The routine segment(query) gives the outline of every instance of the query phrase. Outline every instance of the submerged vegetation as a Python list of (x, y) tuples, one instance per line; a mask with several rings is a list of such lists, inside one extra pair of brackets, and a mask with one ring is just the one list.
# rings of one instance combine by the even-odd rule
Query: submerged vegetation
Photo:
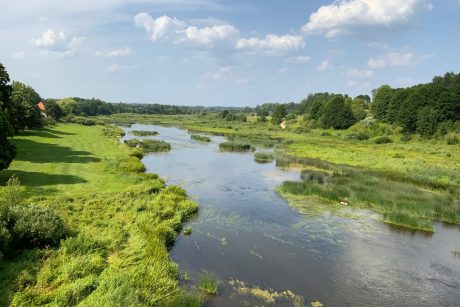
[[(133, 165), (143, 165), (132, 153), (132, 149), (118, 142), (115, 136), (120, 134), (116, 127), (88, 127), (66, 123), (47, 130), (47, 135), (40, 132), (29, 132), (13, 141), (22, 148), (10, 170), (2, 172), (0, 179), (6, 181), (12, 174), (16, 174), (22, 182), (21, 186), (11, 181), (9, 187), (0, 188), (8, 203), (23, 203), (22, 208), (14, 207), (8, 212), (17, 217), (11, 231), (14, 244), (10, 245), (0, 261), (2, 276), (0, 283), (0, 305), (29, 306), (48, 305), (69, 306), (73, 305), (100, 306), (116, 305), (131, 306), (201, 306), (204, 302), (202, 297), (185, 293), (180, 289), (177, 279), (179, 268), (169, 259), (168, 249), (181, 229), (181, 224), (197, 211), (197, 204), (189, 199), (184, 189), (174, 186), (168, 186), (156, 175), (142, 173), (144, 168)], [(50, 139), (49, 134), (57, 137)]]
[(246, 143), (242, 143), (230, 141), (229, 141), (227, 142), (226, 142), (219, 144), (219, 148), (221, 151), (240, 152), (247, 152), (252, 150), (252, 146), (250, 144)]
[(199, 142), (205, 142), (203, 143), (211, 142), (211, 138), (208, 138), (210, 137), (194, 134), (192, 134), (191, 137), (191, 139)]
[(269, 163), (267, 162), (272, 162), (274, 158), (273, 154), (269, 152), (256, 152), (254, 155), (254, 160), (258, 162)]

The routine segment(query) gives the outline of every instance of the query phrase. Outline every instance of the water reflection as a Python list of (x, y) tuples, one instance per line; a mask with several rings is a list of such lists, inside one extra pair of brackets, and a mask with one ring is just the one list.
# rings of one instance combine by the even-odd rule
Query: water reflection
[[(192, 236), (179, 236), (170, 256), (195, 280), (203, 271), (212, 272), (222, 281), (219, 295), (210, 301), (214, 306), (264, 305), (294, 305), (301, 295), (307, 303), (318, 300), (328, 306), (460, 306), (460, 258), (454, 253), (460, 246), (460, 232), (458, 227), (447, 227), (440, 223), (435, 224), (437, 233), (428, 236), (419, 232), (415, 233), (392, 228), (378, 221), (380, 217), (372, 212), (347, 212), (355, 218), (345, 218), (346, 214), (339, 216), (323, 210), (310, 215), (305, 215), (290, 207), (275, 191), (276, 186), (286, 180), (301, 180), (301, 169), (280, 169), (273, 163), (260, 164), (254, 162), (252, 154), (219, 153), (218, 144), (224, 141), (224, 137), (212, 137), (212, 143), (205, 144), (190, 140), (188, 132), (176, 128), (145, 125), (134, 125), (127, 130), (126, 138), (134, 138), (128, 131), (135, 130), (159, 131), (159, 135), (152, 138), (164, 140), (172, 144), (171, 153), (147, 155), (143, 160), (149, 172), (155, 172), (166, 178), (168, 183), (182, 185), (200, 204), (200, 212), (197, 218), (189, 223), (193, 230)], [(304, 180), (327, 180), (327, 174), (303, 172)], [(291, 290), (294, 296), (276, 296), (286, 290)], [(319, 204), (312, 202), (312, 207)]]

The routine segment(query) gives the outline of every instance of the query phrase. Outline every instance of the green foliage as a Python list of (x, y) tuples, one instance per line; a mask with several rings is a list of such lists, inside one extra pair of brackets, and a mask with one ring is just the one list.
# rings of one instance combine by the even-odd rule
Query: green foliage
[(171, 150), (171, 145), (168, 143), (164, 141), (154, 140), (140, 140), (138, 145), (145, 153), (154, 152), (167, 152)]
[(218, 283), (216, 277), (212, 274), (207, 273), (200, 276), (199, 283), (199, 289), (205, 293), (206, 294), (210, 294), (214, 295), (217, 294), (218, 287)]
[(251, 150), (252, 148), (252, 146), (251, 145), (247, 143), (242, 143), (229, 141), (227, 142), (226, 142), (219, 144), (219, 149), (222, 151), (241, 152), (246, 152)]
[(55, 211), (47, 208), (42, 208), (37, 206), (29, 205), (27, 206), (16, 206), (11, 208), (11, 217), (14, 221), (10, 231), (13, 237), (13, 244), (18, 247), (26, 247), (43, 246), (47, 245), (56, 246), (62, 238), (63, 238), (69, 233), (63, 221)]
[(438, 119), (438, 115), (436, 111), (433, 109), (429, 107), (424, 107), (419, 113), (416, 125), (417, 127), (417, 131), (422, 137), (427, 138), (433, 135), (436, 131)]
[(11, 208), (14, 206), (18, 206), (22, 205), (23, 201), (23, 197), (21, 193), (21, 188), (19, 178), (13, 175), (8, 181), (6, 187), (3, 191), (3, 202), (6, 207), (7, 208)]
[(377, 144), (385, 144), (392, 143), (393, 141), (392, 139), (386, 136), (381, 136), (383, 137), (379, 137), (374, 140), (374, 143)]
[(44, 103), (47, 116), (49, 116), (55, 119), (55, 120), (59, 120), (63, 117), (64, 113), (61, 107), (56, 101), (52, 100), (45, 100)]
[(371, 107), (373, 113), (376, 118), (384, 120), (388, 119), (388, 110), (393, 94), (392, 88), (388, 85), (384, 85), (374, 90), (373, 91), (373, 101)]
[(321, 115), (320, 119), (321, 127), (325, 129), (331, 128), (338, 129), (346, 129), (353, 125), (356, 121), (350, 107), (345, 102), (344, 97), (340, 95), (336, 95), (329, 100), (321, 109)]
[(282, 104), (277, 104), (272, 115), (272, 122), (274, 125), (278, 125), (282, 122), (284, 118), (287, 114), (286, 106)]
[(23, 130), (27, 128), (38, 128), (42, 126), (42, 116), (39, 109), (37, 105), (41, 100), (39, 94), (31, 87), (16, 81), (12, 81), (12, 90), (11, 97), (12, 107), (10, 111), (10, 116), (12, 124), (16, 132)]
[(359, 133), (348, 134), (346, 135), (346, 139), (355, 140), (363, 141), (364, 140), (368, 140), (370, 137), (368, 133), (364, 132), (357, 132)]
[(254, 160), (258, 162), (272, 162), (274, 158), (273, 154), (269, 152), (256, 152), (254, 155)]
[(9, 83), (10, 79), (8, 74), (3, 65), (0, 62), (0, 171), (9, 167), (9, 166), (16, 155), (16, 149), (14, 145), (12, 145), (8, 139), (8, 137), (12, 136), (14, 131), (10, 121), (11, 102), (10, 97), (12, 89)]
[(195, 140), (199, 142), (211, 142), (211, 138), (208, 138), (210, 137), (194, 134), (192, 134), (191, 137), (192, 140)]

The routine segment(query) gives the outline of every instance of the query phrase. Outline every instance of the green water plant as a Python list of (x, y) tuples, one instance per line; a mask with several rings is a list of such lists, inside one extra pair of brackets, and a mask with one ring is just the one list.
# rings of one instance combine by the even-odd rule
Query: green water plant
[(202, 274), (199, 279), (199, 289), (206, 294), (214, 295), (217, 294), (218, 286), (218, 282), (216, 278), (213, 274), (208, 273)]
[(269, 152), (256, 152), (254, 155), (254, 159), (255, 161), (265, 163), (272, 162), (274, 158), (273, 154)]
[(199, 142), (203, 142), (206, 143), (211, 142), (211, 138), (208, 138), (210, 137), (194, 134), (192, 134), (191, 137), (191, 139)]

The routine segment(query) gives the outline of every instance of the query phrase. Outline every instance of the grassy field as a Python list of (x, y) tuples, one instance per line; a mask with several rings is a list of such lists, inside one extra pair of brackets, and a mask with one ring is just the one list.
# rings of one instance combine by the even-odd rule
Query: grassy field
[(71, 306), (79, 304), (83, 306), (152, 306), (156, 305), (177, 306), (202, 306), (203, 300), (200, 295), (184, 293), (178, 285), (179, 268), (169, 259), (168, 247), (172, 244), (184, 221), (197, 212), (197, 204), (189, 200), (184, 190), (174, 186), (165, 187), (163, 181), (155, 175), (143, 173), (144, 167), (131, 148), (118, 142), (116, 137), (119, 133), (118, 129), (98, 126), (88, 127), (72, 124), (64, 124), (38, 131), (27, 131), (14, 138), (14, 142), (18, 148), (18, 156), (9, 169), (0, 173), (1, 186), (14, 174), (20, 178), (26, 202), (56, 210), (64, 220), (71, 234), (55, 248), (37, 249), (14, 251), (0, 260), (0, 306), (40, 306), (44, 305)]
[[(281, 156), (288, 157), (287, 163), (311, 170), (326, 171), (334, 175), (334, 183), (323, 184), (316, 182), (300, 183), (293, 189), (293, 182), (279, 188), (280, 192), (287, 198), (295, 195), (297, 208), (299, 196), (306, 197), (305, 206), (311, 206), (312, 202), (306, 198), (313, 196), (336, 203), (346, 198), (350, 199), (350, 205), (359, 208), (372, 209), (382, 214), (382, 220), (389, 223), (412, 228), (432, 231), (432, 220), (440, 220), (460, 224), (460, 149), (458, 145), (448, 145), (445, 138), (425, 140), (416, 135), (409, 139), (402, 134), (400, 128), (382, 124), (369, 126), (359, 123), (345, 131), (333, 130), (307, 129), (300, 118), (286, 121), (287, 128), (283, 129), (268, 122), (257, 122), (254, 117), (249, 117), (247, 122), (227, 121), (221, 120), (211, 114), (206, 116), (191, 115), (177, 116), (116, 115), (104, 120), (110, 121), (139, 122), (181, 126), (193, 132), (200, 132), (227, 136), (232, 141), (248, 143), (260, 149), (276, 145), (277, 162)], [(382, 137), (388, 138), (391, 143), (377, 144)]]

